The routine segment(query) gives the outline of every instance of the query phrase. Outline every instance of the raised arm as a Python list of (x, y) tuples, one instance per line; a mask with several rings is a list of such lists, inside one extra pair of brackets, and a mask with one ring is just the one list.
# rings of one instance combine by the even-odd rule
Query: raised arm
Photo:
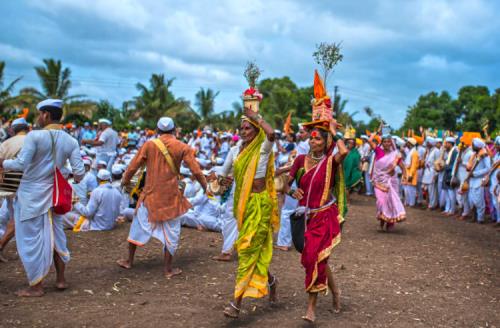
[[(336, 144), (338, 151), (335, 155), (334, 160), (338, 163), (342, 163), (344, 159), (347, 155), (348, 151), (343, 140), (342, 139), (338, 139), (336, 143)], [(337, 133), (337, 129), (336, 131), (338, 125), (336, 120), (333, 118), (330, 122), (330, 133), (332, 134), (333, 138), (335, 138)]]
[(244, 108), (244, 115), (259, 124), (259, 125), (263, 130), (267, 137), (268, 141), (273, 142), (275, 141), (275, 136), (274, 129), (258, 114), (252, 110), (248, 108)]

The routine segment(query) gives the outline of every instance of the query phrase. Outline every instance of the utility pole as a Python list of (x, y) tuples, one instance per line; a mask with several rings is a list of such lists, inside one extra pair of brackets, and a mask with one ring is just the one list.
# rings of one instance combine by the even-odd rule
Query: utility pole
[(337, 99), (338, 85), (335, 85), (334, 88), (334, 105), (333, 103), (334, 107), (333, 109), (334, 111), (336, 117), (338, 113), (338, 109), (339, 105)]

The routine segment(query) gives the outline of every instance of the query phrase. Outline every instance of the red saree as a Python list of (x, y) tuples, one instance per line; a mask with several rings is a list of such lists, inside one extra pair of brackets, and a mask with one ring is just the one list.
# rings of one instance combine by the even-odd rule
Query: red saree
[(333, 156), (330, 151), (328, 156), (315, 166), (306, 171), (304, 166), (305, 156), (301, 155), (296, 158), (289, 174), (298, 181), (298, 185), (304, 192), (304, 196), (299, 202), (299, 206), (308, 206), (310, 211), (309, 213), (304, 236), (304, 248), (301, 258), (301, 262), (304, 267), (306, 272), (305, 283), (305, 288), (307, 292), (319, 292), (327, 290), (327, 280), (326, 269), (328, 259), (333, 249), (340, 241), (341, 236), (340, 229), (338, 208), (336, 202), (331, 203), (334, 198), (333, 193), (333, 189), (336, 171), (338, 167)]

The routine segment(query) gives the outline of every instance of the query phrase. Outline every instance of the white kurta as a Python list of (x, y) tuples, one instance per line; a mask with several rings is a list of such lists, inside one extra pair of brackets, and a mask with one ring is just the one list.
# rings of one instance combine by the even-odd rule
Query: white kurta
[(110, 230), (114, 228), (116, 220), (120, 214), (120, 210), (122, 198), (122, 194), (109, 183), (101, 185), (92, 191), (89, 202), (86, 206), (80, 203), (75, 204), (74, 208), (80, 215), (85, 216), (90, 223), (89, 226), (89, 230)]

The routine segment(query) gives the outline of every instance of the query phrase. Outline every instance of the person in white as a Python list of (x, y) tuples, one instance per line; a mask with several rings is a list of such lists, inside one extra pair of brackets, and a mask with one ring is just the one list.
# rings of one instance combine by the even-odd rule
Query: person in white
[[(467, 169), (467, 165), (473, 153), (471, 145), (462, 151), (461, 159), (459, 157), (458, 174), (457, 174), (461, 184), (464, 182), (468, 174)], [(457, 188), (457, 193), (456, 197), (458, 204), (461, 209), (461, 213), (458, 220), (465, 220), (470, 214), (470, 210), (471, 208), (469, 200), (469, 196), (468, 192), (462, 192), (461, 188)]]
[(120, 214), (122, 196), (118, 190), (111, 185), (111, 176), (110, 172), (102, 168), (97, 175), (99, 185), (91, 194), (90, 199), (87, 205), (80, 203), (75, 204), (74, 207), (75, 212), (85, 217), (85, 220), (81, 227), (80, 231), (99, 231), (110, 230), (114, 228), (116, 220)]
[(307, 155), (309, 152), (310, 147), (309, 144), (309, 136), (308, 132), (304, 129), (302, 125), (299, 125), (298, 139), (297, 148), (296, 146), (297, 151), (297, 155)]
[(428, 194), (427, 206), (429, 210), (433, 210), (437, 208), (438, 204), (437, 179), (437, 173), (435, 170), (434, 163), (439, 157), (439, 150), (436, 146), (436, 142), (434, 138), (430, 137), (427, 137), (426, 142), (427, 151), (427, 155), (425, 159), (424, 166), (422, 182), (422, 186), (424, 190), (427, 190)]
[(490, 192), (493, 208), (494, 213), (493, 213), (492, 217), (496, 222), (497, 225), (500, 225), (500, 208), (499, 197), (500, 187), (498, 178), (500, 171), (500, 136), (496, 136), (495, 143), (496, 153), (493, 158), (493, 163), (492, 167), (493, 171), (491, 172), (490, 177), (485, 177), (485, 186), (490, 182), (489, 192)]
[(98, 163), (101, 160), (107, 163), (106, 169), (110, 172), (117, 155), (117, 148), (120, 143), (120, 139), (117, 132), (111, 128), (111, 121), (107, 119), (103, 118), (98, 121), (100, 125), (101, 133), (98, 135), (97, 140), (82, 140), (82, 144), (91, 145), (97, 147), (97, 155), (96, 159)]
[(52, 206), (54, 175), (54, 160), (57, 167), (61, 168), (69, 158), (76, 183), (81, 180), (85, 172), (77, 141), (63, 130), (59, 123), (63, 113), (63, 101), (55, 99), (48, 99), (41, 102), (36, 106), (39, 112), (38, 123), (44, 130), (34, 130), (27, 135), (22, 149), (17, 158), (10, 160), (0, 159), (0, 164), (6, 171), (23, 171), (23, 176), (20, 183), (14, 208), (14, 214), (16, 230), (16, 242), (20, 258), (26, 271), (30, 287), (17, 292), (18, 296), (31, 297), (44, 295), (42, 283), (54, 262), (56, 270), (56, 289), (67, 289), (64, 273), (65, 267), (70, 258), (66, 242), (61, 215), (53, 213)]
[[(5, 159), (12, 159), (16, 157), (22, 148), (26, 135), (29, 131), (28, 122), (23, 118), (19, 118), (12, 121), (10, 130), (15, 135), (5, 141), (0, 145), (0, 158)], [(14, 237), (15, 231), (13, 203), (15, 197), (15, 193), (13, 193), (7, 197), (5, 202), (7, 210), (8, 208), (9, 219), (7, 220), (5, 232), (0, 240), (0, 261), (6, 261), (2, 254), (6, 246), (13, 237)]]
[(478, 138), (474, 138), (472, 142), (475, 159), (477, 165), (472, 170), (469, 186), (469, 198), (471, 207), (475, 207), (476, 211), (476, 216), (477, 222), (481, 224), (484, 223), (484, 218), (486, 206), (484, 196), (485, 188), (483, 185), (483, 179), (489, 171), (491, 167), (491, 163), (490, 158), (484, 150), (485, 146), (484, 141)]
[(86, 173), (84, 177), (81, 182), (72, 185), (74, 192), (78, 198), (80, 203), (86, 205), (88, 201), (89, 196), (92, 191), (98, 187), (98, 182), (96, 177), (93, 171), (91, 170), (92, 162), (89, 158), (84, 158), (83, 161)]
[[(446, 192), (443, 192), (444, 169), (440, 171), (436, 171), (437, 177), (437, 186), (438, 204), (439, 208), (444, 209), (446, 205)], [(443, 139), (441, 138), (435, 138), (436, 143), (436, 147), (439, 151), (438, 159), (442, 159), (444, 163), (447, 159), (447, 154), (448, 154), (443, 145)]]
[(116, 221), (132, 221), (135, 212), (134, 208), (131, 208), (130, 195), (125, 191), (123, 189), (121, 185), (121, 180), (124, 172), (126, 168), (123, 164), (114, 164), (112, 168), (112, 186), (119, 192), (121, 196), (120, 215), (119, 219)]
[(367, 135), (361, 135), (361, 137), (363, 144), (360, 149), (360, 154), (363, 165), (363, 171), (366, 193), (365, 191), (365, 195), (369, 196), (373, 196), (373, 187), (371, 182), (370, 171), (370, 166), (372, 159), (373, 161), (372, 154), (372, 150), (368, 141), (369, 139)]

